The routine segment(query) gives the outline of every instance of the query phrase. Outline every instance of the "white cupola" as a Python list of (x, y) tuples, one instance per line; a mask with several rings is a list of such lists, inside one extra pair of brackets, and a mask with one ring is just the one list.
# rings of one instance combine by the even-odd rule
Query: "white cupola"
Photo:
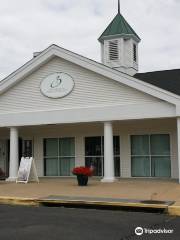
[(128, 74), (132, 76), (136, 74), (138, 71), (138, 61), (139, 63), (138, 54), (138, 45), (141, 40), (139, 37), (127, 22), (121, 14), (120, 11), (120, 3), (118, 0), (118, 13), (102, 34), (99, 39), (98, 39), (101, 44), (101, 55), (102, 63), (112, 68), (116, 69), (120, 71)]

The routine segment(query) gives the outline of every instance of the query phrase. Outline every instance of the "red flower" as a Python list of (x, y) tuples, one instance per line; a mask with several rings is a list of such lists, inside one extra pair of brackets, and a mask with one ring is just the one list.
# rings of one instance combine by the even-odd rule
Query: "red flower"
[(79, 175), (92, 176), (93, 174), (93, 169), (88, 167), (84, 167), (80, 166), (82, 167), (75, 167), (72, 171), (73, 174), (75, 175)]

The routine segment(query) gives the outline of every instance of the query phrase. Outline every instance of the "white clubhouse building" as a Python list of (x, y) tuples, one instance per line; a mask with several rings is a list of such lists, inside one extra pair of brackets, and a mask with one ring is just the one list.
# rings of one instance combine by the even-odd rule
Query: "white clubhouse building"
[(71, 171), (74, 166), (95, 166), (95, 176), (102, 177), (102, 181), (111, 182), (118, 178), (155, 178), (176, 179), (180, 180), (180, 87), (177, 83), (177, 70), (164, 71), (151, 73), (138, 73), (138, 45), (141, 40), (119, 12), (100, 37), (102, 62), (101, 64), (55, 45), (50, 46), (42, 52), (36, 53), (31, 60), (0, 82), (0, 167), (5, 173), (8, 181), (16, 180), (20, 157), (25, 156), (34, 156), (39, 177), (67, 177), (72, 175)]

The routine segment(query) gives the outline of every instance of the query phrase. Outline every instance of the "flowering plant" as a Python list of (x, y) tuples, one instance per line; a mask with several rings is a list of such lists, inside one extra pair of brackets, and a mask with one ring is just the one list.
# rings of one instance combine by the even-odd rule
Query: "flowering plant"
[(84, 167), (80, 166), (81, 167), (75, 167), (72, 171), (73, 174), (79, 176), (77, 175), (91, 176), (93, 175), (93, 169), (88, 167)]

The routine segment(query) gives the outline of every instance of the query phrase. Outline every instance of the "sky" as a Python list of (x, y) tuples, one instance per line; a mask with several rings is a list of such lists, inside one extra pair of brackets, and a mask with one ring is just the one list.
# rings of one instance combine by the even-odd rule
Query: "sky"
[[(2, 79), (32, 58), (34, 52), (43, 50), (52, 44), (56, 44), (62, 47), (97, 61), (100, 61), (100, 45), (97, 39), (117, 13), (118, 0), (22, 0), (0, 0), (0, 79)], [(139, 45), (139, 71), (142, 72), (180, 68), (180, 0), (121, 0), (121, 13), (136, 32), (140, 36), (142, 40)]]

